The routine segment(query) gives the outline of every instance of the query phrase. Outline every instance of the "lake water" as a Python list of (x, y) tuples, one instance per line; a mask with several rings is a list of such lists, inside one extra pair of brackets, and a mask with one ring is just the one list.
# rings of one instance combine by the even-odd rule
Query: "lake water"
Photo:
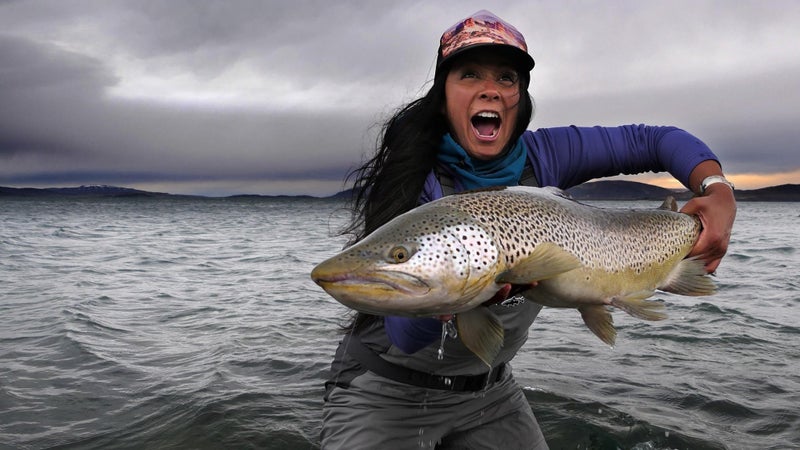
[[(227, 199), (24, 199), (0, 198), (0, 449), (81, 448), (231, 448), (318, 449), (322, 387), (347, 311), (308, 279), (312, 266), (341, 249), (345, 239), (334, 234), (348, 217), (341, 202), (319, 200), (231, 198)], [(662, 295), (670, 319), (653, 324), (615, 313), (619, 334), (615, 349), (603, 345), (584, 327), (576, 311), (545, 309), (531, 330), (531, 337), (513, 362), (514, 370), (552, 448), (713, 449), (800, 448), (800, 204), (741, 203), (730, 249), (718, 272), (719, 292), (713, 297), (693, 298)], [(656, 207), (650, 203), (597, 203), (605, 207)]]

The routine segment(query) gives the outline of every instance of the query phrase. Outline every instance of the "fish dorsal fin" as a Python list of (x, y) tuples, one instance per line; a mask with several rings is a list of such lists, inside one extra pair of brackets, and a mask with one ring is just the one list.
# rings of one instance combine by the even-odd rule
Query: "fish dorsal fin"
[(537, 245), (531, 254), (517, 262), (513, 267), (497, 276), (496, 283), (526, 284), (550, 278), (555, 276), (582, 267), (581, 262), (573, 255), (554, 243), (546, 242)]
[(480, 306), (476, 308), (463, 313), (459, 313), (456, 317), (456, 323), (458, 334), (463, 344), (488, 366), (491, 367), (492, 363), (499, 353), (502, 347), (504, 339), (504, 329), (499, 319), (486, 307)]
[(678, 208), (677, 207), (677, 203), (674, 197), (670, 195), (666, 197), (664, 201), (658, 209), (662, 210), (666, 210), (670, 211), (677, 212)]
[(554, 186), (547, 186), (540, 189), (548, 191), (551, 194), (566, 199), (574, 201), (574, 199), (569, 192)]

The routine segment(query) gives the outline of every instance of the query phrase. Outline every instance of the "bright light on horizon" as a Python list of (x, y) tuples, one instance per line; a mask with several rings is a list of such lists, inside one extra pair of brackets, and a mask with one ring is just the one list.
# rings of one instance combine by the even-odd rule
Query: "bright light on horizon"
[[(792, 171), (770, 174), (748, 173), (726, 173), (726, 177), (740, 190), (752, 190), (788, 184), (800, 184), (800, 169)], [(637, 181), (669, 189), (680, 189), (685, 188), (682, 184), (668, 174), (659, 173), (657, 174), (633, 175), (626, 175), (612, 178), (630, 181)]]

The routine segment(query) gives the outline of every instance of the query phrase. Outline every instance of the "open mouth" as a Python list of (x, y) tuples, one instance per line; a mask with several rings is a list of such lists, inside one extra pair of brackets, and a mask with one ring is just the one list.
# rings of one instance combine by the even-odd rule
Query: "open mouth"
[(479, 137), (488, 138), (492, 138), (496, 137), (501, 125), (502, 121), (498, 113), (490, 111), (483, 111), (478, 113), (471, 118), (471, 122)]

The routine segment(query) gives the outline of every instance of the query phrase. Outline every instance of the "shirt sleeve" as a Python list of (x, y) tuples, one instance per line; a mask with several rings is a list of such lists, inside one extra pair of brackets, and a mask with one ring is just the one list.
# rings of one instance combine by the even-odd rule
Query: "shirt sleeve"
[(384, 319), (384, 328), (391, 343), (404, 352), (409, 354), (414, 353), (429, 345), (441, 336), (442, 322), (433, 318), (412, 318), (393, 316), (386, 316)]
[(433, 170), (429, 172), (426, 178), (420, 198), (418, 202), (420, 205), (443, 197), (442, 188), (437, 179), (435, 172)]
[(684, 130), (674, 127), (639, 125), (628, 125), (616, 127), (580, 127), (574, 126), (542, 129), (526, 132), (522, 138), (526, 145), (540, 184), (544, 186), (551, 185), (566, 189), (595, 178), (624, 174), (633, 174), (651, 171), (656, 172), (667, 171), (685, 186), (689, 186), (689, 176), (693, 168), (705, 160), (719, 160), (704, 142)]

